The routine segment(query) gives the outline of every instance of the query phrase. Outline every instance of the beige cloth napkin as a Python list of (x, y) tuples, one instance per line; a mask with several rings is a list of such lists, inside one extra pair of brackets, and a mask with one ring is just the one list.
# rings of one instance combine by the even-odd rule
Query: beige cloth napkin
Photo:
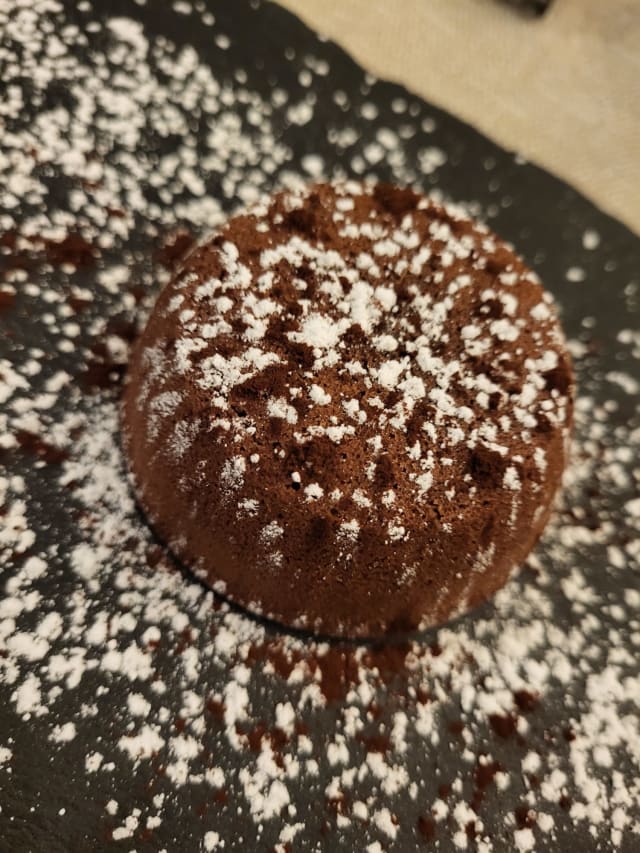
[(473, 125), (500, 144), (516, 151), (572, 184), (605, 210), (640, 233), (640, 0), (556, 0), (543, 18), (531, 18), (500, 0), (278, 0), (316, 30), (339, 42), (360, 64), (381, 78), (393, 79)]

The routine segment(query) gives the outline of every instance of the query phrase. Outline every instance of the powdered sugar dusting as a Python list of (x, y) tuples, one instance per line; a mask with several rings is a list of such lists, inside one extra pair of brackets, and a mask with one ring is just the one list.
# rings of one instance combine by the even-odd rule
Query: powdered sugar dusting
[[(638, 379), (637, 315), (625, 315), (606, 366), (590, 320), (570, 344), (580, 379), (575, 448), (563, 505), (523, 576), (515, 579), (490, 608), (399, 647), (341, 646), (284, 635), (231, 609), (180, 572), (160, 550), (134, 508), (119, 444), (117, 391), (84, 397), (75, 376), (87, 355), (95, 377), (112, 386), (127, 358), (126, 339), (116, 334), (151, 279), (138, 259), (122, 255), (131, 233), (188, 223), (197, 228), (213, 226), (222, 215), (206, 184), (206, 174), (220, 176), (221, 198), (252, 201), (288, 156), (269, 128), (271, 110), (281, 109), (303, 129), (313, 116), (313, 90), (291, 102), (281, 88), (266, 102), (238, 78), (233, 84), (213, 77), (196, 52), (153, 37), (133, 20), (43, 23), (61, 9), (50, 0), (0, 10), (3, 43), (4, 81), (1, 231), (18, 233), (2, 242), (3, 293), (15, 292), (0, 367), (1, 508), (0, 692), (2, 696), (0, 835), (19, 849), (56, 834), (69, 849), (111, 841), (125, 848), (228, 850), (237, 843), (280, 849), (343, 843), (373, 852), (426, 845), (483, 851), (565, 849), (568, 838), (585, 849), (635, 849), (638, 843), (640, 794), (637, 571), (640, 554), (639, 472), (640, 424), (631, 380)], [(397, 180), (416, 178), (399, 141), (413, 121), (431, 134), (435, 120), (413, 116), (410, 97), (393, 101), (394, 129), (379, 127), (378, 143), (397, 164)], [(336, 149), (364, 167), (380, 155), (375, 146), (360, 154), (354, 127), (330, 128)], [(175, 148), (153, 161), (141, 139), (176, 132)], [(204, 172), (195, 169), (191, 121), (197, 106), (210, 119), (197, 149)], [(68, 81), (74, 107), (38, 99), (57, 78)], [(206, 11), (201, 20), (222, 52), (231, 40)], [(356, 517), (341, 524), (340, 540), (348, 553), (360, 527)], [(310, 75), (326, 77), (325, 60), (310, 55), (303, 64)], [(423, 144), (422, 166), (429, 173), (444, 158)], [(257, 507), (229, 489), (229, 500), (250, 515)], [(367, 122), (380, 121), (378, 106), (366, 100), (361, 111)], [(189, 448), (190, 431), (184, 426), (174, 434), (175, 448)], [(254, 462), (238, 448), (235, 468), (243, 475)], [(599, 242), (585, 231), (584, 243), (595, 263)], [(78, 61), (76, 47), (91, 43), (93, 60)], [(254, 314), (254, 346), (260, 350), (260, 308)], [(464, 439), (465, 423), (451, 428), (451, 441)], [(335, 91), (335, 103), (349, 109), (349, 95)], [(190, 3), (180, 3), (179, 20), (194, 14)], [(30, 264), (45, 248), (54, 261)], [(34, 99), (21, 86), (27, 76), (34, 82)], [(85, 275), (95, 251), (101, 268)], [(394, 489), (388, 488), (383, 505), (394, 507)], [(358, 426), (351, 418), (326, 430)], [(277, 521), (264, 536), (277, 542)], [(89, 354), (99, 337), (106, 349)], [(633, 306), (633, 281), (625, 298)], [(314, 391), (319, 410), (325, 395)]]

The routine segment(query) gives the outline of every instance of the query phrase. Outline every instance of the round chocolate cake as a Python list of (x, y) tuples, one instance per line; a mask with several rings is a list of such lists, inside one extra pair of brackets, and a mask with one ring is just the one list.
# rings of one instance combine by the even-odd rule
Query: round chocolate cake
[(132, 354), (123, 404), (124, 440), (139, 501), (158, 534), (187, 566), (216, 590), (253, 611), (292, 626), (334, 635), (375, 636), (437, 624), (481, 603), (499, 589), (532, 548), (547, 521), (565, 463), (572, 416), (573, 375), (552, 300), (531, 270), (494, 234), (456, 209), (440, 206), (407, 188), (347, 182), (284, 192), (229, 220), (213, 237), (186, 256), (171, 283), (164, 289)]

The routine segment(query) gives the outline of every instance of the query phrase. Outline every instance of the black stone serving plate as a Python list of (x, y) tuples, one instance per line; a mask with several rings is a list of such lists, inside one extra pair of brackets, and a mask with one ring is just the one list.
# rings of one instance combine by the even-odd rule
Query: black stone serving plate
[[(528, 788), (519, 766), (528, 749), (558, 753), (558, 766), (568, 774), (565, 793), (544, 808), (555, 820), (554, 832), (534, 831), (537, 851), (640, 849), (639, 836), (626, 832), (616, 847), (606, 820), (591, 834), (587, 821), (573, 821), (569, 808), (575, 793), (568, 760), (570, 719), (588, 705), (585, 682), (578, 669), (567, 685), (555, 684), (534, 709), (520, 697), (531, 728), (526, 740), (515, 736), (510, 724), (474, 728), (474, 754), (486, 753), (511, 776), (508, 789), (497, 792), (491, 769), (483, 775), (463, 758), (459, 705), (433, 717), (442, 734), (438, 746), (409, 727), (407, 752), (386, 760), (405, 769), (418, 794), (380, 794), (380, 780), (367, 779), (357, 797), (374, 796), (377, 810), (388, 805), (398, 825), (394, 840), (372, 821), (339, 820), (350, 811), (325, 793), (337, 769), (323, 755), (339, 724), (346, 692), (349, 644), (337, 645), (323, 671), (326, 708), (300, 710), (298, 722), (312, 741), (319, 775), (286, 782), (297, 816), (286, 812), (256, 823), (236, 778), (245, 765), (255, 768), (255, 752), (230, 748), (216, 705), (209, 706), (211, 722), (199, 736), (205, 762), (224, 767), (226, 781), (222, 791), (172, 783), (165, 775), (163, 754), (135, 765), (114, 746), (130, 724), (122, 712), (129, 693), (143, 692), (153, 711), (163, 705), (181, 732), (181, 682), (173, 648), (161, 643), (154, 653), (154, 666), (167, 688), (161, 697), (140, 684), (94, 669), (85, 673), (78, 687), (50, 700), (51, 714), (41, 716), (16, 712), (16, 683), (0, 668), (0, 746), (10, 747), (12, 759), (0, 764), (0, 851), (204, 851), (206, 833), (216, 832), (226, 851), (285, 850), (361, 851), (378, 841), (381, 850), (459, 849), (452, 839), (459, 825), (431, 819), (431, 804), (453, 779), (461, 779), (457, 798), (473, 805), (485, 828), (466, 831), (468, 850), (476, 850), (485, 835), (496, 852), (514, 849), (513, 827), (529, 825), (523, 805)], [(568, 338), (584, 341), (589, 353), (579, 369), (580, 391), (599, 403), (616, 400), (607, 440), (614, 447), (619, 431), (638, 420), (638, 397), (603, 379), (613, 370), (638, 376), (638, 363), (618, 339), (619, 331), (639, 328), (640, 239), (560, 180), (500, 147), (464, 123), (392, 83), (373, 79), (337, 46), (321, 38), (276, 4), (255, 0), (224, 0), (202, 4), (137, 3), (130, 0), (86, 3), (66, 2), (55, 20), (76, 23), (90, 40), (74, 50), (99, 52), (104, 44), (87, 23), (120, 16), (139, 21), (150, 44), (162, 38), (195, 48), (200, 62), (233, 88), (240, 72), (246, 86), (268, 102), (275, 88), (284, 90), (292, 104), (314, 96), (310, 119), (300, 126), (287, 120), (286, 109), (275, 109), (270, 117), (275, 136), (292, 154), (274, 170), (264, 189), (278, 186), (285, 171), (309, 175), (308, 155), (321, 156), (325, 173), (405, 181), (466, 205), (516, 246), (556, 297)], [(38, 582), (43, 604), (27, 617), (27, 629), (52, 601), (61, 613), (78, 589), (67, 555), (85, 537), (74, 492), (58, 485), (60, 458), (24, 435), (21, 448), (3, 451), (1, 461), (9, 474), (24, 476), (29, 497), (29, 523), (37, 535), (33, 548), (0, 566), (7, 582), (28, 556), (46, 552), (50, 570)], [(0, 357), (23, 363), (28, 346), (44, 349), (42, 382), (60, 368), (77, 377), (87, 371), (83, 352), (57, 353), (38, 319), (47, 307), (27, 295), (19, 282), (14, 304), (2, 314)], [(416, 675), (390, 664), (393, 653), (372, 651), (380, 669), (389, 664), (375, 695), (375, 735), (348, 759), (356, 767), (388, 740), (394, 712), (403, 708), (409, 717), (415, 712)], [(95, 284), (96, 266), (90, 264), (71, 273), (24, 262), (32, 281), (63, 287), (71, 283), (95, 290), (96, 300), (73, 319), (81, 325), (80, 343), (90, 346), (92, 320), (113, 314), (116, 298)], [(602, 547), (576, 549), (583, 572), (598, 593), (598, 603), (617, 604), (624, 588), (637, 588), (637, 568), (631, 559), (615, 573), (607, 570)], [(193, 612), (194, 635), (187, 639), (201, 651), (197, 691), (206, 696), (231, 677), (206, 659), (206, 634), (222, 617), (202, 592)], [(634, 493), (584, 486), (584, 509), (594, 528), (605, 518), (617, 520), (622, 548), (638, 533), (626, 524), (624, 506)], [(276, 703), (290, 700), (294, 688), (252, 656), (252, 720), (271, 719)], [(158, 241), (140, 223), (124, 247), (101, 253), (100, 269), (118, 261), (122, 248), (147, 273)], [(363, 154), (382, 127), (398, 132), (399, 166), (386, 155), (368, 164)], [(66, 101), (64, 82), (50, 88), (43, 105), (26, 102), (20, 118), (24, 127), (38, 112)], [(113, 609), (121, 590), (102, 582), (87, 605), (90, 613)], [(623, 671), (632, 679), (640, 674), (631, 623), (616, 626), (616, 639), (636, 657)], [(206, 178), (206, 192), (229, 211), (239, 203), (222, 192), (224, 173)], [(501, 619), (490, 604), (448, 628), (472, 634), (479, 619)], [(581, 624), (569, 601), (558, 592), (552, 618), (559, 624)], [(52, 723), (72, 720), (77, 713), (77, 732), (69, 741), (51, 741)], [(90, 419), (92, 408), (116, 390), (74, 397), (74, 405)], [(114, 762), (111, 772), (86, 772), (86, 755), (98, 751)], [(311, 89), (303, 82), (306, 56), (327, 63), (328, 73), (314, 75)], [(142, 810), (130, 837), (119, 839), (113, 833), (136, 808)], [(551, 573), (554, 569), (554, 544), (543, 541), (537, 555)], [(615, 768), (630, 787), (636, 779), (638, 766), (621, 760)], [(54, 162), (47, 205), (67, 189), (63, 180), (56, 184)], [(604, 654), (611, 639), (610, 624), (605, 619), (596, 640)], [(84, 642), (70, 633), (52, 641), (52, 651)], [(438, 655), (439, 633), (434, 630), (417, 640)], [(632, 822), (640, 820), (636, 794), (623, 809)], [(285, 823), (303, 823), (290, 841), (280, 839)], [(355, 129), (356, 136), (342, 147), (334, 141), (346, 127)], [(285, 632), (265, 623), (266, 641), (276, 643)], [(67, 414), (63, 395), (49, 415), (54, 422)], [(144, 150), (169, 151), (173, 143), (169, 136)], [(6, 240), (0, 270), (15, 265)], [(97, 716), (82, 716), (81, 704), (97, 703)], [(599, 244), (585, 248), (587, 232), (597, 232)], [(447, 157), (421, 157), (421, 152), (434, 148)], [(132, 637), (116, 638), (115, 649), (125, 649)], [(214, 27), (201, 23), (207, 11), (215, 15)], [(110, 799), (118, 802), (117, 815), (107, 810)], [(148, 815), (160, 815), (159, 823), (145, 824)], [(613, 770), (598, 770), (606, 783)], [(37, 675), (46, 659), (33, 663)], [(513, 584), (536, 583), (532, 577)], [(192, 124), (199, 134), (197, 111)]]

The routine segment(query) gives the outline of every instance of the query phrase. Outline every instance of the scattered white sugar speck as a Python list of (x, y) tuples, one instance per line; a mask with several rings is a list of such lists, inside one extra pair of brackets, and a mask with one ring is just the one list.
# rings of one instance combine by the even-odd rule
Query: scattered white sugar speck
[(304, 488), (304, 492), (306, 497), (308, 501), (316, 500), (320, 498), (324, 495), (324, 491), (322, 487), (317, 483), (313, 483), (308, 485)]
[(203, 843), (204, 849), (207, 853), (211, 853), (217, 849), (221, 846), (221, 839), (219, 833), (214, 831), (207, 831), (204, 836)]
[(580, 267), (574, 266), (566, 270), (565, 276), (567, 280), (574, 283), (578, 283), (583, 282), (586, 278), (586, 274), (584, 270)]
[(598, 232), (592, 229), (588, 229), (583, 233), (582, 240), (582, 244), (585, 249), (589, 250), (593, 250), (597, 249), (600, 244), (600, 236)]
[(519, 491), (521, 488), (521, 482), (517, 470), (514, 466), (508, 466), (504, 473), (503, 482), (505, 488), (515, 491)]

